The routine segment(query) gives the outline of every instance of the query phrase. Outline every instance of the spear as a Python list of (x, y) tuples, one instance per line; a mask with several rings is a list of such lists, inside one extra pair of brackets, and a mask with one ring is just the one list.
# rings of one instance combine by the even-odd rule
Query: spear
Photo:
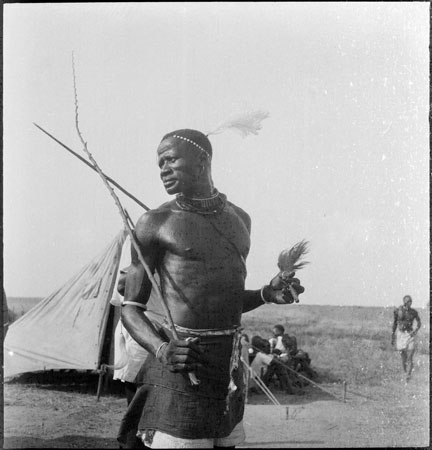
[[(72, 62), (75, 104), (75, 124), (78, 136), (83, 146), (84, 151), (113, 198), (123, 220), (125, 228), (129, 235), (132, 244), (137, 254), (139, 261), (143, 266), (152, 285), (163, 306), (169, 324), (172, 330), (175, 339), (179, 339), (179, 337), (172, 318), (167, 301), (163, 296), (157, 283), (150, 269), (143, 258), (139, 245), (129, 224), (127, 215), (118, 197), (94, 158), (88, 149), (87, 144), (83, 138), (79, 126), (78, 103), (75, 71), (74, 56), (72, 53)], [(199, 381), (193, 372), (187, 372), (192, 385), (198, 385)]]
[[(92, 169), (97, 172), (97, 169), (90, 163), (86, 159), (82, 157), (63, 143), (47, 131), (37, 124), (33, 123), (35, 126), (52, 139), (72, 154)], [(143, 203), (125, 189), (114, 180), (110, 177), (104, 173), (105, 178), (112, 184), (133, 200), (139, 205), (149, 212), (150, 208)]]

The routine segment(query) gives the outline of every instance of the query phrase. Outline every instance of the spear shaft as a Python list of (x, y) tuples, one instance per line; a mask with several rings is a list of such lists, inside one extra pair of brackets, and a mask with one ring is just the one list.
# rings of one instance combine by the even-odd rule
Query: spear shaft
[[(86, 159), (82, 157), (63, 143), (36, 123), (33, 123), (35, 126), (52, 139), (72, 154), (85, 164), (95, 171), (97, 172), (97, 170), (93, 164), (89, 163)], [(104, 173), (104, 176), (109, 182), (120, 190), (126, 195), (147, 211), (151, 209), (143, 203), (138, 199), (130, 193), (109, 176)]]
[[(160, 288), (155, 279), (152, 272), (144, 259), (137, 241), (128, 221), (127, 215), (118, 197), (94, 158), (88, 149), (86, 140), (84, 140), (79, 127), (78, 102), (77, 93), (75, 71), (74, 58), (72, 53), (72, 63), (75, 101), (75, 123), (78, 136), (83, 146), (84, 151), (113, 198), (116, 205), (123, 220), (126, 229), (130, 237), (131, 243), (137, 254), (138, 259), (142, 265), (153, 287), (163, 306), (169, 324), (175, 339), (179, 339), (177, 331), (169, 308), (168, 303), (162, 294)], [(187, 372), (192, 385), (197, 385), (201, 382), (197, 378), (194, 372)]]

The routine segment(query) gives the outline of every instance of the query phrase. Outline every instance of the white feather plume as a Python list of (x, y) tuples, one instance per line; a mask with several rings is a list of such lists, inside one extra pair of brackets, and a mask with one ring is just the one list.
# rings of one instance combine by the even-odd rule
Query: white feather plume
[(261, 130), (262, 126), (261, 122), (269, 116), (268, 112), (259, 110), (259, 111), (248, 112), (235, 115), (226, 121), (220, 124), (213, 130), (208, 133), (207, 132), (207, 136), (211, 135), (218, 134), (226, 130), (230, 129), (238, 133), (243, 137), (245, 137), (251, 134), (257, 135), (259, 130)]

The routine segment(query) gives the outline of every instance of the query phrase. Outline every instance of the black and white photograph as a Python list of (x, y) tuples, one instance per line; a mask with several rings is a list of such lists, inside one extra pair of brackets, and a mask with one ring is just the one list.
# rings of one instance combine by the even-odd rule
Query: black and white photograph
[(3, 7), (3, 367), (3, 448), (428, 448), (430, 444), (430, 2), (4, 2)]

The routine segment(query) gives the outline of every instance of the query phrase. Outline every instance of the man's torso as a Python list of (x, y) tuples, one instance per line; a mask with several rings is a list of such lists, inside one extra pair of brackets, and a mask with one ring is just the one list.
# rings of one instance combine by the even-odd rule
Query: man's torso
[(395, 313), (397, 315), (397, 319), (398, 329), (401, 331), (405, 331), (409, 332), (413, 331), (413, 324), (414, 320), (418, 320), (418, 314), (416, 310), (412, 308), (407, 308), (403, 307), (399, 307)]
[(160, 275), (162, 291), (172, 310), (173, 320), (179, 325), (191, 328), (224, 328), (239, 324), (242, 307), (241, 300), (246, 274), (245, 261), (249, 251), (250, 243), (249, 231), (237, 208), (228, 203), (222, 212), (216, 215), (202, 215), (177, 209), (171, 201), (171, 211), (160, 228), (158, 241), (159, 245), (157, 269)]

